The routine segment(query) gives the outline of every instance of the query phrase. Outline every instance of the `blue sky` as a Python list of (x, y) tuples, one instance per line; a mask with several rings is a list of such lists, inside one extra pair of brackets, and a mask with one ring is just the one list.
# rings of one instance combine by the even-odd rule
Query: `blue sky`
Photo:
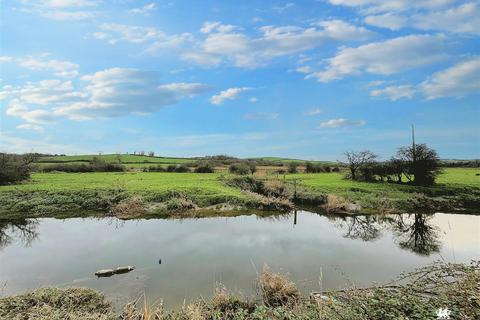
[(0, 150), (14, 152), (31, 151), (68, 154), (148, 151), (167, 156), (192, 156), (227, 154), (241, 157), (278, 156), (311, 159), (341, 159), (343, 151), (369, 149), (387, 159), (400, 146), (410, 144), (410, 124), (415, 124), (418, 141), (434, 147), (443, 158), (480, 158), (480, 152), (480, 2), (447, 0), (340, 0), (260, 1), (181, 0), (161, 1), (97, 0), (1, 0), (0, 105)]

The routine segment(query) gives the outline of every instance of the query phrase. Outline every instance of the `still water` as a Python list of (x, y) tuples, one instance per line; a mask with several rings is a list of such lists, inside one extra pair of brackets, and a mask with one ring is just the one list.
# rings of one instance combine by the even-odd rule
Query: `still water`
[[(462, 262), (480, 258), (480, 216), (438, 213), (434, 215), (416, 214), (381, 217), (371, 216), (325, 216), (304, 211), (293, 214), (264, 218), (253, 215), (235, 217), (174, 220), (146, 220), (124, 221), (109, 218), (46, 219), (0, 222), (0, 295), (13, 294), (44, 286), (86, 286), (102, 291), (118, 306), (146, 292), (150, 299), (162, 298), (167, 308), (174, 308), (194, 298), (211, 296), (215, 284), (220, 283), (235, 292), (250, 295), (254, 293), (256, 275), (266, 264), (274, 271), (288, 272), (304, 293), (314, 290), (340, 288), (353, 283), (360, 287), (390, 280), (399, 273), (439, 259)], [(128, 274), (115, 275), (109, 278), (95, 278), (95, 270), (133, 265), (137, 268)]]

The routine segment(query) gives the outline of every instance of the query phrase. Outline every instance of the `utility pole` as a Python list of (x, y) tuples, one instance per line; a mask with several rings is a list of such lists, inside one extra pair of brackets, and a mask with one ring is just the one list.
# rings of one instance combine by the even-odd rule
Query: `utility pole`
[(416, 171), (417, 166), (416, 152), (415, 137), (414, 126), (412, 123), (412, 162), (414, 181), (415, 181), (417, 170)]
[(416, 160), (416, 156), (415, 137), (414, 126), (412, 123), (412, 146), (413, 158), (414, 162)]

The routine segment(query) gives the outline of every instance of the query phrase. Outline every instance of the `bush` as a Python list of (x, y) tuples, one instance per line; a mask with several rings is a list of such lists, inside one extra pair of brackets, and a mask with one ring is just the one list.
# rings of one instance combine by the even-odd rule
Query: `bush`
[[(316, 173), (329, 172), (331, 171), (330, 167), (323, 167), (321, 164), (312, 163), (307, 161), (305, 171), (307, 173)], [(327, 169), (328, 168), (328, 172)]]
[(159, 164), (155, 166), (144, 167), (143, 170), (145, 172), (164, 172), (167, 170), (161, 165)]
[(36, 159), (36, 155), (32, 154), (18, 155), (14, 154), (0, 153), (0, 185), (10, 184), (19, 182), (30, 178), (31, 166)]
[(181, 164), (183, 165), (169, 165), (166, 170), (168, 172), (174, 172), (181, 173), (190, 172), (190, 168), (188, 166)]
[(198, 165), (194, 170), (195, 173), (214, 173), (215, 171), (214, 167), (212, 164), (208, 163), (202, 163)]
[(41, 171), (46, 172), (51, 172), (58, 171), (72, 173), (78, 172), (82, 173), (89, 172), (122, 172), (126, 170), (125, 166), (117, 163), (110, 163), (96, 157), (94, 157), (88, 164), (84, 163), (79, 164), (73, 163), (59, 163), (48, 165), (42, 168)]
[(290, 162), (288, 165), (288, 173), (296, 173), (299, 171), (297, 170), (298, 164), (294, 162)]
[(249, 165), (245, 163), (234, 163), (236, 164), (231, 164), (229, 167), (229, 172), (234, 174), (243, 175), (247, 175), (255, 172), (256, 170), (255, 166), (253, 165)]

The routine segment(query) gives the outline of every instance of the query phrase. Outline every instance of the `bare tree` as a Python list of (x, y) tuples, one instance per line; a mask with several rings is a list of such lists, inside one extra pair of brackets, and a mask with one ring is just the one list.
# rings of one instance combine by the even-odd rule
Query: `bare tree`
[(404, 173), (408, 180), (417, 185), (429, 185), (434, 184), (436, 176), (441, 173), (440, 160), (436, 151), (423, 144), (418, 144), (413, 146), (401, 147), (397, 153), (397, 159), (405, 164)]
[(345, 156), (347, 161), (347, 165), (350, 171), (350, 177), (353, 181), (358, 179), (358, 173), (360, 169), (366, 166), (374, 164), (376, 161), (377, 156), (372, 152), (368, 150), (357, 152), (351, 151), (345, 152)]

